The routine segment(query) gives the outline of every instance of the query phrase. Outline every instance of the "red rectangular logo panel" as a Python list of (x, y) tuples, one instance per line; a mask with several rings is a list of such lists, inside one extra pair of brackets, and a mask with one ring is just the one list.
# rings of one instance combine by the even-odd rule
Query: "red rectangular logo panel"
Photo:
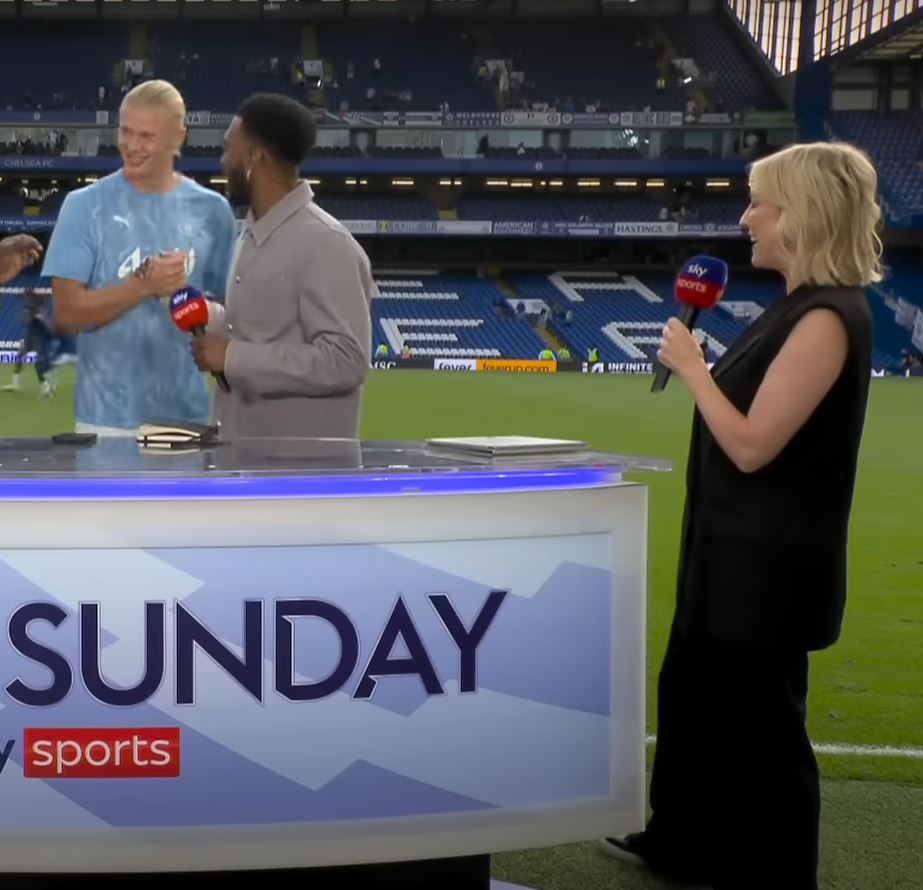
[(24, 776), (30, 778), (167, 778), (180, 776), (180, 727), (145, 727), (57, 728), (25, 728), (24, 733)]

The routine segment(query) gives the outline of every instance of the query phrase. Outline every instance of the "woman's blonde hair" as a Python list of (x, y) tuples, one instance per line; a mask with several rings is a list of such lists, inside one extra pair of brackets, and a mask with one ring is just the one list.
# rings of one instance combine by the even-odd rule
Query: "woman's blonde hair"
[(757, 161), (750, 167), (750, 188), (760, 201), (780, 208), (780, 244), (793, 278), (806, 283), (821, 285), (865, 286), (882, 280), (882, 242), (879, 234), (882, 220), (876, 171), (867, 154), (850, 144), (836, 142), (792, 145)]

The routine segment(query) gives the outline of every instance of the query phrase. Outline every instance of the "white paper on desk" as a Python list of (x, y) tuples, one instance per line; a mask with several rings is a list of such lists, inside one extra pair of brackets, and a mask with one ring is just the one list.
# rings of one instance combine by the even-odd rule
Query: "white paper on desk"
[(520, 436), (496, 436), (494, 437), (476, 437), (432, 438), (426, 440), (426, 446), (435, 448), (493, 456), (562, 453), (570, 453), (589, 449), (586, 441)]

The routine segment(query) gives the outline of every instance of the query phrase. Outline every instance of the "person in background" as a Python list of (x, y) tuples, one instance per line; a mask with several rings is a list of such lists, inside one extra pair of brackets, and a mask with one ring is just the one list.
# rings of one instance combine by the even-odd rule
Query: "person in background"
[(21, 374), (23, 365), (29, 352), (35, 351), (35, 369), (43, 399), (53, 395), (56, 389), (53, 372), (51, 368), (51, 345), (53, 334), (48, 313), (49, 309), (45, 296), (34, 288), (29, 288), (23, 296), (23, 308), (24, 336), (20, 346), (11, 383), (3, 389), (10, 391), (19, 391), (21, 387)]
[(0, 239), (0, 284), (4, 284), (19, 276), (24, 270), (38, 262), (44, 252), (41, 243), (33, 237), (23, 234), (19, 234)]
[(751, 234), (753, 266), (779, 272), (786, 292), (755, 320), (709, 371), (696, 338), (674, 317), (665, 327), (657, 358), (686, 384), (696, 402), (688, 464), (675, 614), (658, 684), (657, 739), (650, 795), (652, 815), (643, 832), (603, 840), (608, 853), (682, 882), (728, 890), (818, 890), (819, 773), (806, 725), (809, 653), (832, 646), (840, 636), (847, 594), (847, 534), (871, 374), (872, 320), (864, 288), (882, 279), (876, 171), (865, 154), (846, 143), (795, 145), (755, 162), (750, 171), (751, 202), (740, 222)]
[(255, 95), (243, 103), (225, 135), (224, 165), (232, 201), (250, 205), (237, 258), (229, 283), (226, 307), (210, 303), (208, 332), (190, 344), (200, 370), (226, 375), (231, 391), (217, 393), (214, 416), (227, 436), (357, 438), (363, 389), (372, 354), (371, 307), (374, 285), (369, 258), (346, 228), (314, 202), (311, 188), (299, 171), (315, 140), (316, 126), (310, 111), (288, 96)]
[(222, 297), (236, 239), (236, 221), (227, 199), (175, 171), (174, 164), (185, 138), (185, 105), (179, 92), (169, 83), (152, 79), (127, 92), (120, 109), (118, 140), (123, 168), (91, 185), (69, 193), (64, 201), (47, 251), (43, 274), (52, 278), (55, 327), (65, 334), (76, 334), (80, 372), (76, 380), (75, 407), (77, 430), (105, 435), (133, 435), (141, 423), (150, 419), (203, 422), (209, 417), (210, 401), (207, 386), (190, 357), (186, 340), (173, 324), (168, 307), (160, 302), (188, 284)]
[[(38, 262), (42, 255), (43, 248), (40, 242), (32, 236), (21, 234), (0, 238), (0, 284), (4, 284), (16, 278), (29, 267)], [(9, 390), (19, 389), (18, 374), (22, 364), (19, 360), (13, 380), (13, 384), (3, 388)], [(19, 356), (20, 360), (25, 355), (21, 347)]]

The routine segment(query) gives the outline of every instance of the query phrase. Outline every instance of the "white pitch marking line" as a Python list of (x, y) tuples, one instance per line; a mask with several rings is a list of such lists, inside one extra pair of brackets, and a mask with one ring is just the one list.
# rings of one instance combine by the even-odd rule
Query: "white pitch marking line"
[[(834, 756), (856, 756), (917, 759), (923, 759), (923, 748), (917, 747), (908, 747), (865, 745), (856, 745), (836, 743), (812, 743), (815, 753)], [(646, 736), (646, 746), (653, 746), (656, 742), (656, 736)]]

